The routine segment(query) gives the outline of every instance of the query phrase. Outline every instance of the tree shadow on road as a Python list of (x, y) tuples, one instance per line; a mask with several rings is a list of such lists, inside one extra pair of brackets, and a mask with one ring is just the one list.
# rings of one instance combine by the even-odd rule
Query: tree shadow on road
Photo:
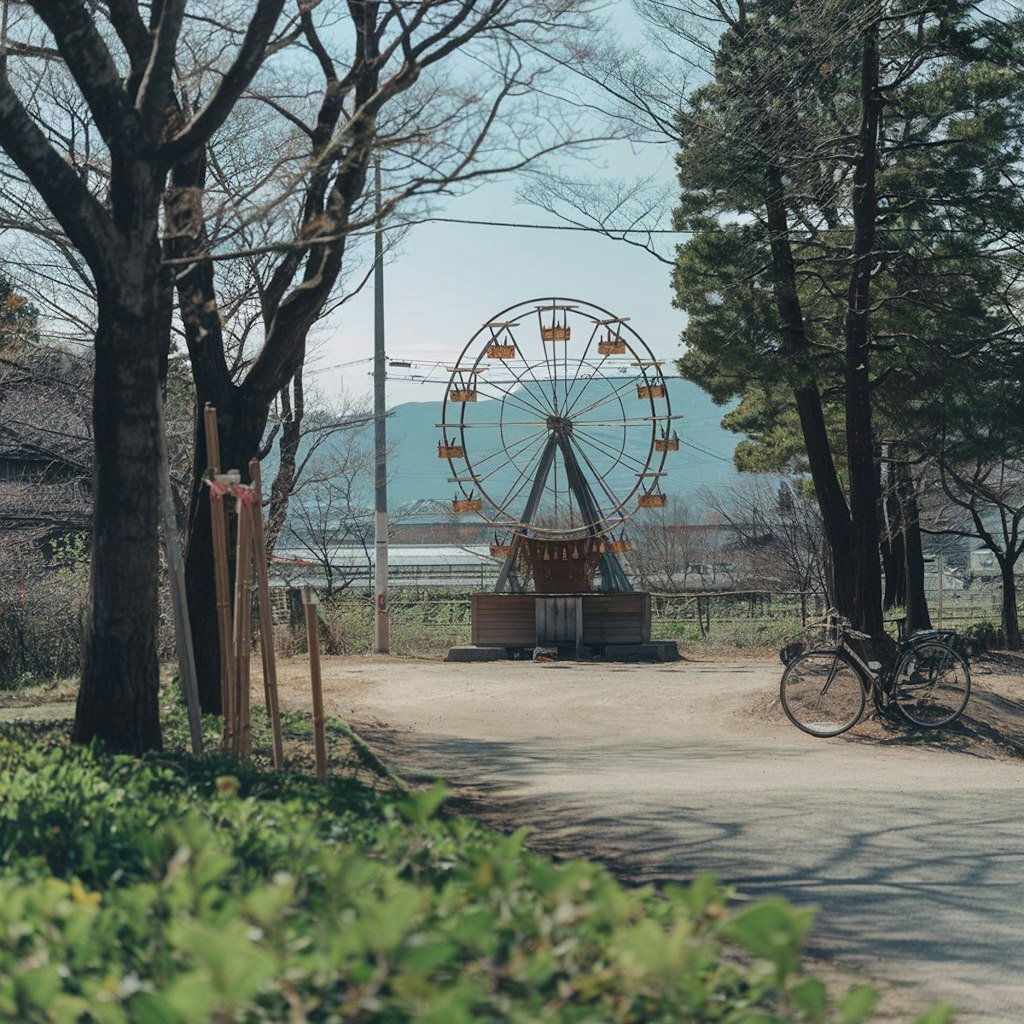
[[(566, 744), (557, 740), (487, 741), (381, 732), (372, 739), (400, 764), (421, 766), (426, 776), (443, 775), (457, 789), (453, 807), (499, 829), (530, 828), (532, 848), (557, 857), (589, 856), (603, 861), (624, 881), (638, 884), (688, 881), (701, 872), (713, 871), (743, 899), (779, 894), (797, 904), (818, 906), (820, 915), (807, 950), (813, 955), (837, 958), (846, 969), (914, 990), (924, 1002), (985, 986), (990, 1005), (1010, 1007), (1024, 1003), (1024, 845), (1023, 800), (1007, 811), (1005, 793), (990, 807), (989, 794), (946, 788), (939, 792), (901, 790), (898, 780), (879, 778), (877, 790), (855, 788), (820, 794), (810, 773), (805, 787), (778, 792), (752, 788), (706, 794), (690, 786), (674, 790), (644, 784), (668, 763), (683, 776), (690, 765), (752, 757), (748, 744), (718, 740), (688, 746), (653, 743)], [(793, 758), (795, 771), (814, 746), (773, 749), (772, 757)]]

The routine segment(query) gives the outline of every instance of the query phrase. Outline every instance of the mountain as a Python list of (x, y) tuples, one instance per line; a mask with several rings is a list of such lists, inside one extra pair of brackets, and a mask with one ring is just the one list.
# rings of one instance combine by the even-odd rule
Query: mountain
[[(679, 451), (668, 454), (662, 488), (666, 494), (690, 500), (701, 487), (721, 488), (736, 479), (731, 455), (740, 437), (721, 428), (720, 421), (727, 410), (715, 405), (708, 394), (689, 381), (669, 378), (667, 385), (673, 416), (682, 416), (671, 423), (680, 440)], [(390, 456), (389, 506), (394, 509), (425, 497), (451, 499), (455, 490), (448, 461), (437, 458), (437, 444), (440, 439), (441, 402), (415, 403), (396, 405), (388, 421)], [(627, 429), (626, 458), (614, 473), (603, 473), (622, 446), (623, 430), (610, 425), (624, 415), (635, 419), (645, 411), (635, 398), (622, 404), (611, 391), (615, 384), (594, 384), (576, 404), (575, 413), (595, 403), (599, 405), (577, 425), (598, 471), (614, 494), (634, 486), (639, 465), (631, 460), (641, 458), (648, 448), (650, 435), (638, 428)], [(518, 470), (510, 465), (503, 467), (502, 432), (498, 427), (479, 426), (463, 431), (468, 453), (479, 475), (490, 474), (483, 487), (490, 494), (505, 494), (518, 478)], [(504, 428), (504, 447), (529, 474), (537, 466), (528, 457), (539, 450), (543, 434), (531, 441), (530, 433), (540, 430), (538, 415), (528, 412), (532, 406), (530, 390), (523, 388), (506, 401), (505, 421), (523, 425)], [(497, 400), (466, 404), (466, 423), (494, 423), (500, 419)], [(595, 417), (594, 424), (588, 423), (588, 416)]]

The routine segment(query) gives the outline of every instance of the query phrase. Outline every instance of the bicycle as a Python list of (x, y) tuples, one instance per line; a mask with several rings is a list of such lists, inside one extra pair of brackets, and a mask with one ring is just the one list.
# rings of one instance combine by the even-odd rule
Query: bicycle
[(919, 631), (899, 645), (891, 670), (878, 661), (863, 659), (849, 640), (872, 640), (871, 635), (852, 629), (847, 621), (831, 610), (822, 624), (832, 629), (832, 645), (807, 649), (803, 643), (790, 644), (779, 653), (786, 667), (780, 683), (781, 706), (792, 724), (816, 737), (838, 736), (854, 726), (862, 718), (869, 689), (880, 716), (891, 716), (893, 709), (909, 723), (924, 728), (937, 728), (951, 724), (962, 714), (970, 696), (970, 670), (966, 656), (956, 648), (963, 645), (954, 630)]

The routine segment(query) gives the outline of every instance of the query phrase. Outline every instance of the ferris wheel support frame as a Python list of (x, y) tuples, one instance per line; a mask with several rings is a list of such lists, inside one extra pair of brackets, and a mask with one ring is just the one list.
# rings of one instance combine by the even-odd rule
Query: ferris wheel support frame
[[(602, 533), (597, 524), (603, 521), (602, 513), (568, 440), (561, 430), (555, 429), (549, 435), (539, 461), (536, 474), (522, 517), (522, 527), (528, 527), (534, 518), (553, 463), (556, 450), (561, 450), (568, 479), (567, 484), (572, 489), (581, 510), (591, 522), (590, 535), (596, 537)], [(602, 553), (599, 564), (605, 591), (630, 593), (633, 589), (616, 554), (609, 550)], [(522, 544), (522, 534), (517, 531), (500, 570), (493, 593), (502, 593), (508, 584), (513, 591), (521, 590), (515, 570)]]

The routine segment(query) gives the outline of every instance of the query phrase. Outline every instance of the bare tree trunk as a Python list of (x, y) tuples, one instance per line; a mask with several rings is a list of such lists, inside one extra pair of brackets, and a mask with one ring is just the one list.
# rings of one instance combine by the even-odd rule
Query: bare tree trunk
[(288, 503), (294, 485), (304, 409), (304, 397), (301, 365), (292, 381), (295, 399), (293, 404), (287, 384), (280, 391), (282, 429), (279, 445), (279, 466), (271, 487), (268, 512), (267, 535), (267, 545), (268, 555), (272, 553), (287, 519)]
[(884, 580), (883, 611), (888, 611), (894, 607), (905, 607), (907, 600), (907, 579), (904, 523), (895, 475), (895, 466), (890, 463), (888, 485), (883, 487), (881, 476), (881, 459), (876, 464), (879, 526), (882, 564)]
[(157, 470), (160, 464), (159, 418), (160, 370), (166, 338), (152, 337), (162, 321), (157, 306), (159, 263), (156, 259), (149, 275), (124, 282), (125, 295), (103, 297), (95, 346), (96, 362), (93, 421), (96, 451), (93, 490), (94, 514), (91, 591), (93, 604), (86, 634), (81, 683), (72, 734), (75, 743), (100, 738), (116, 751), (137, 753), (162, 747), (158, 702), (159, 668), (154, 626), (157, 606), (158, 566), (157, 538), (158, 508)]
[(905, 607), (907, 602), (907, 584), (905, 540), (904, 535), (893, 525), (889, 533), (882, 536), (881, 551), (884, 579), (883, 611), (888, 611), (895, 607)]
[(858, 154), (854, 169), (852, 266), (845, 323), (845, 377), (847, 458), (849, 479), (851, 534), (850, 552), (854, 584), (853, 602), (848, 614), (855, 627), (878, 637), (883, 633), (880, 549), (877, 508), (877, 478), (872, 420), (868, 320), (877, 205), (875, 182), (878, 132), (883, 100), (879, 87), (878, 23), (876, 19), (864, 32), (861, 85), (861, 123), (858, 135)]
[(914, 481), (909, 468), (905, 463), (896, 463), (894, 469), (896, 497), (900, 519), (905, 563), (907, 630), (908, 634), (920, 629), (931, 629), (931, 623), (925, 588), (925, 568), (918, 505)]
[(1001, 620), (1006, 650), (1021, 650), (1021, 634), (1019, 625), (1015, 577), (1015, 563), (997, 554), (1001, 575), (1002, 597)]

